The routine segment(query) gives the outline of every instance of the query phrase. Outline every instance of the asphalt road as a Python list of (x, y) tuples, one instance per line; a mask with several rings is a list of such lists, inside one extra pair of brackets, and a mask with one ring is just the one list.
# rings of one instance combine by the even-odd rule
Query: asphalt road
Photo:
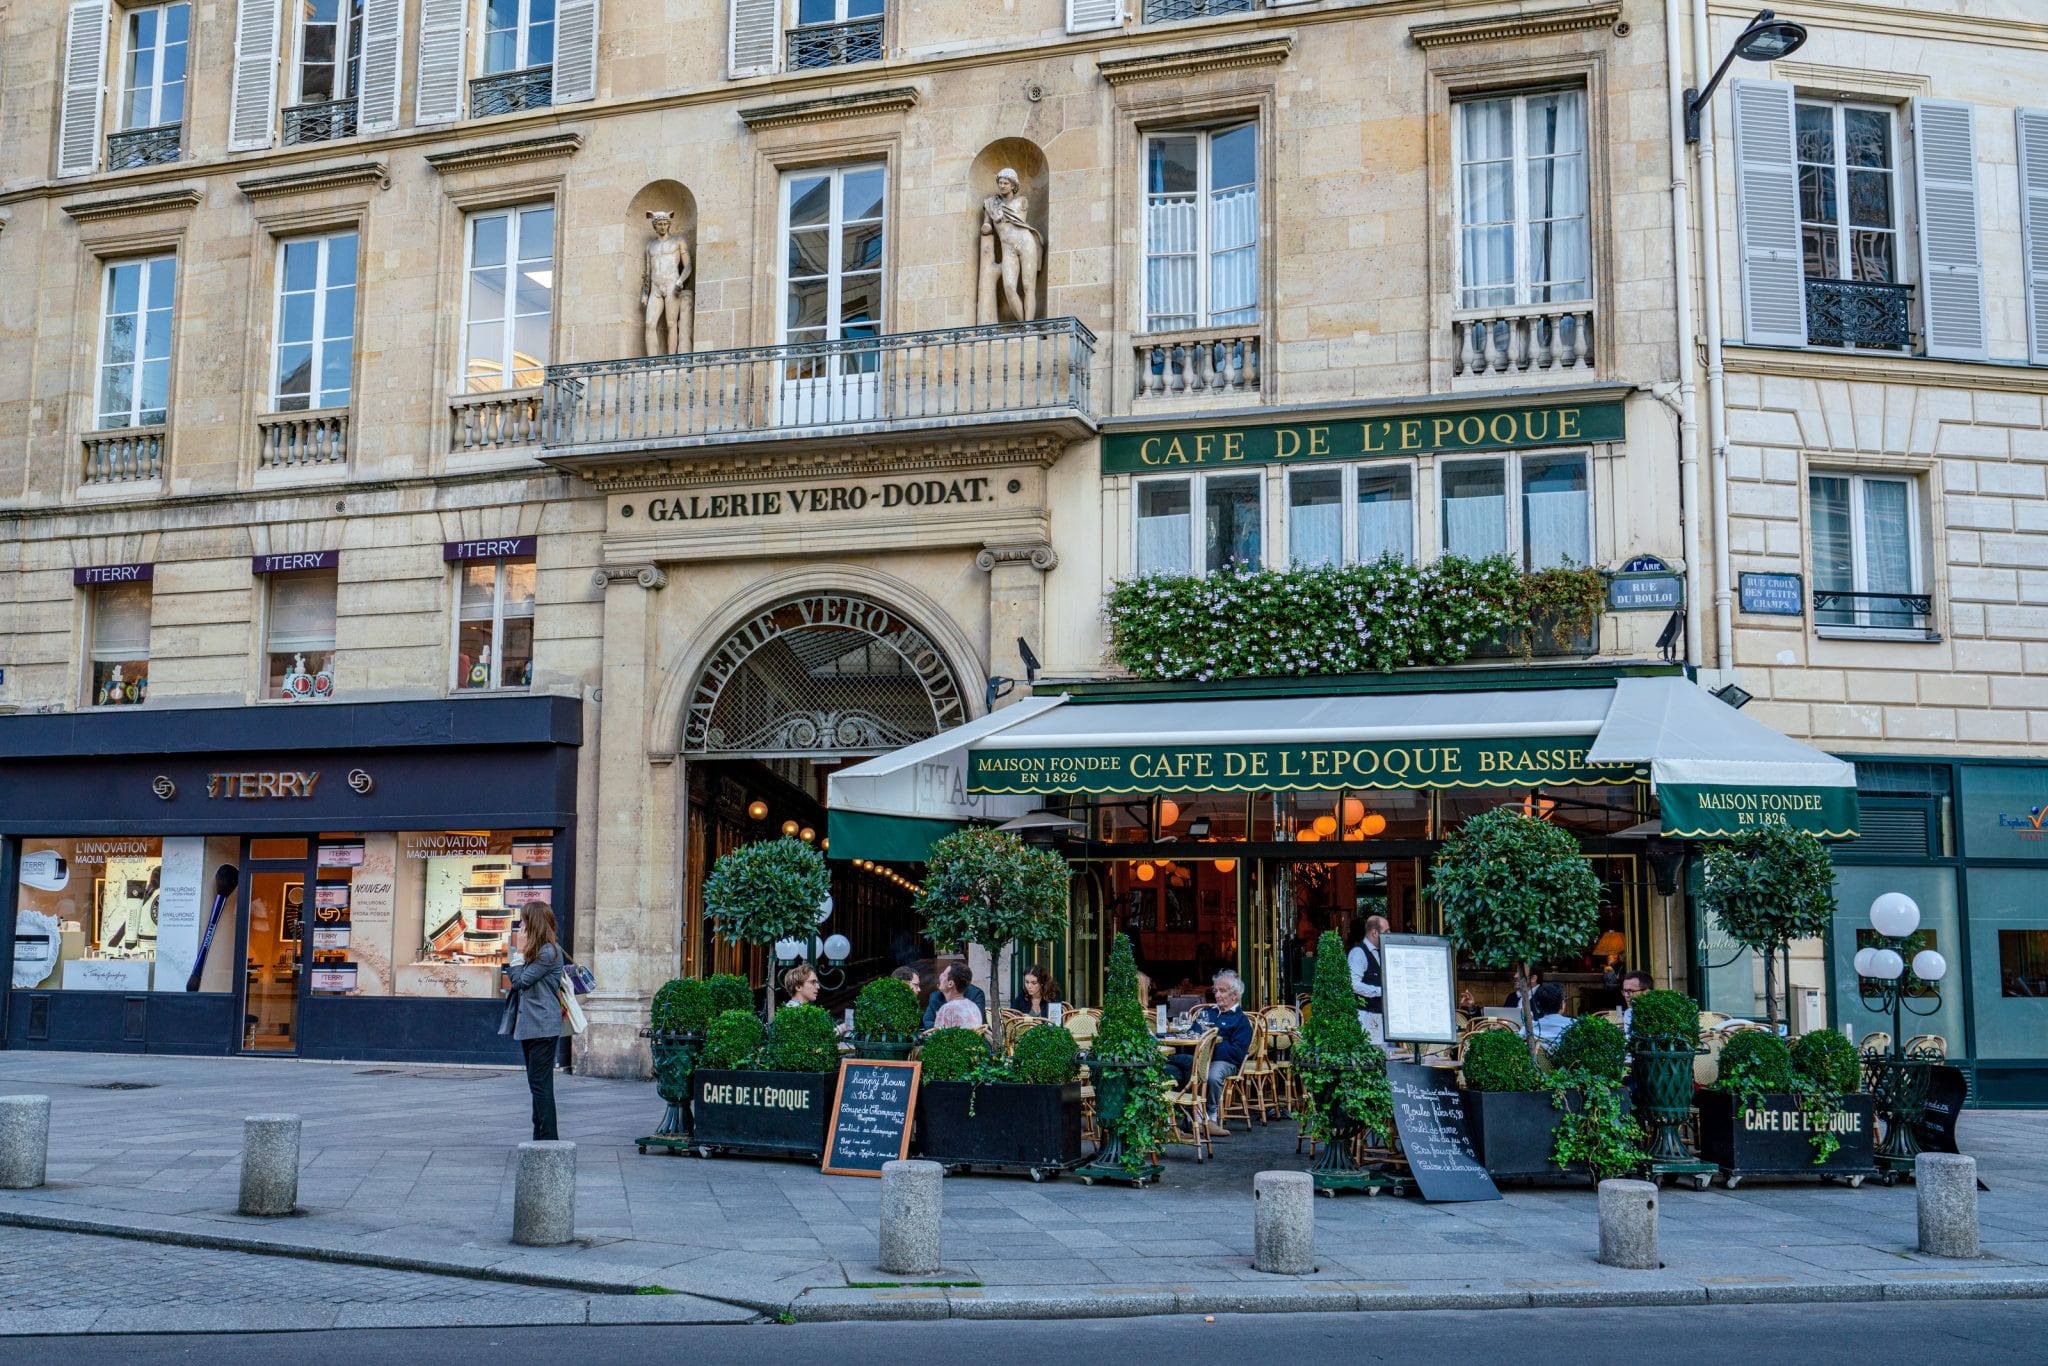
[(1866, 1363), (1879, 1361), (2040, 1362), (2048, 1332), (2048, 1301), (1950, 1301), (1918, 1303), (1267, 1316), (1068, 1321), (797, 1325), (685, 1328), (614, 1327), (396, 1330), (209, 1336), (43, 1338), (18, 1340), (22, 1360), (131, 1366), (277, 1366), (358, 1366), (399, 1362), (436, 1366), (550, 1366), (685, 1360), (695, 1366), (792, 1360), (831, 1366), (894, 1366), (927, 1361), (1113, 1360), (1120, 1366), (1293, 1362), (1401, 1362), (1551, 1360), (1622, 1366), (1728, 1366), (1729, 1362)]

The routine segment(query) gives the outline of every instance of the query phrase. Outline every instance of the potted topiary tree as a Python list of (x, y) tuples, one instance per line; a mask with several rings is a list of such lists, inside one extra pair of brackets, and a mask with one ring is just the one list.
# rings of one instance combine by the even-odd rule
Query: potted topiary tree
[(919, 1055), (924, 1066), (918, 1096), (918, 1142), (921, 1155), (955, 1169), (978, 1167), (1027, 1172), (1037, 1181), (1081, 1162), (1082, 1099), (1079, 1051), (1071, 1034), (1062, 1027), (1044, 1023), (1019, 1035), (1008, 1059), (993, 1053), (979, 1032), (959, 1029), (936, 1030)]
[(989, 1008), (985, 1026), (992, 1040), (1001, 1041), (1000, 1004), (994, 980), (1003, 950), (1013, 943), (1036, 943), (1062, 937), (1066, 931), (1070, 873), (1066, 860), (1053, 851), (1032, 849), (1013, 834), (972, 826), (933, 842), (926, 856), (926, 876), (916, 904), (925, 921), (926, 934), (940, 947), (963, 950), (970, 943), (980, 945), (989, 956), (990, 978), (985, 993)]
[(1598, 933), (1600, 884), (1570, 832), (1503, 805), (1473, 817), (1452, 832), (1431, 866), (1431, 892), (1441, 907), (1446, 933), (1481, 967), (1513, 970), (1518, 989), (1526, 1044), (1533, 1058), (1540, 1046), (1530, 1022), (1531, 967), (1545, 961), (1582, 954)]
[(754, 989), (745, 977), (735, 974), (716, 974), (706, 979), (711, 998), (711, 1014), (713, 1019), (730, 1011), (750, 1012), (754, 1010)]
[(1650, 1131), (1647, 1170), (1655, 1178), (1671, 1175), (1692, 1177), (1697, 1188), (1704, 1190), (1719, 1167), (1701, 1160), (1687, 1147), (1683, 1131), (1693, 1108), (1694, 1079), (1693, 1062), (1699, 1051), (1698, 1004), (1681, 992), (1654, 990), (1636, 995), (1631, 1011), (1628, 1041), (1638, 1083), (1637, 1094)]
[[(786, 837), (739, 846), (717, 860), (704, 885), (704, 906), (722, 935), (733, 942), (769, 946), (786, 939), (799, 938), (807, 942), (817, 924), (820, 909), (830, 890), (830, 876), (820, 851), (799, 839)], [(767, 992), (768, 1016), (773, 1017), (775, 992)]]
[(638, 1150), (644, 1155), (650, 1144), (666, 1147), (672, 1152), (691, 1146), (690, 1084), (713, 1012), (711, 986), (701, 979), (679, 978), (667, 982), (654, 996), (650, 1010), (650, 1028), (642, 1035), (650, 1039), (653, 1068), (658, 1093), (668, 1107), (657, 1131), (638, 1140)]
[(1152, 1158), (1172, 1136), (1168, 1092), (1170, 1076), (1137, 994), (1135, 958), (1129, 938), (1119, 932), (1114, 941), (1106, 979), (1103, 1012), (1087, 1061), (1096, 1093), (1098, 1125), (1102, 1136), (1092, 1159), (1078, 1171), (1085, 1185), (1100, 1179), (1129, 1181), (1141, 1188), (1164, 1171)]
[(1376, 1135), (1389, 1142), (1394, 1132), (1393, 1105), (1384, 1052), (1368, 1040), (1360, 1022), (1343, 945), (1335, 932), (1325, 932), (1319, 940), (1311, 1008), (1291, 1059), (1304, 1090), (1306, 1132), (1324, 1147), (1312, 1174), (1314, 1189), (1333, 1195), (1341, 1189), (1401, 1188), (1407, 1179), (1362, 1167), (1352, 1149), (1366, 1136)]
[(1828, 849), (1810, 834), (1779, 825), (1739, 834), (1709, 847), (1703, 863), (1699, 904), (1702, 912), (1717, 918), (1730, 939), (1761, 954), (1764, 964), (1766, 1021), (1774, 1031), (1778, 1026), (1777, 960), (1791, 940), (1821, 935), (1827, 930), (1835, 908), (1833, 889), (1835, 880)]
[(817, 1006), (785, 1007), (765, 1030), (751, 1010), (729, 1011), (715, 1018), (707, 1032), (702, 1057), (692, 1079), (695, 1151), (702, 1157), (717, 1152), (821, 1159), (835, 1098), (839, 1056), (835, 1027), (829, 1014)]
[(1876, 1171), (1873, 1155), (1873, 1097), (1859, 1093), (1861, 1064), (1853, 1045), (1832, 1030), (1812, 1031), (1790, 1049), (1776, 1033), (1749, 1029), (1728, 1039), (1721, 1050), (1717, 1082), (1697, 1095), (1700, 1156), (1719, 1165), (1731, 1190), (1747, 1176), (1816, 1173), (1829, 1180), (1841, 1179), (1856, 1187)]
[(915, 991), (905, 982), (894, 977), (883, 977), (869, 982), (857, 993), (853, 1018), (853, 1038), (860, 1058), (899, 1061), (907, 1058), (916, 1044), (916, 1037), (921, 1025), (921, 1010)]

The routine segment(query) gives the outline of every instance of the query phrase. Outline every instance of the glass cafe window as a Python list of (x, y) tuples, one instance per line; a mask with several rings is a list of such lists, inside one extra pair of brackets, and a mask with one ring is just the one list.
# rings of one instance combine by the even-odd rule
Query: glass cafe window
[(1505, 553), (1532, 572), (1565, 564), (1586, 565), (1592, 561), (1588, 458), (1582, 453), (1556, 455), (1545, 453), (1444, 462), (1441, 468), (1443, 541), (1447, 553), (1473, 559)]
[(337, 570), (270, 574), (265, 698), (298, 701), (324, 699), (333, 696), (338, 582)]
[(135, 704), (147, 700), (152, 585), (146, 581), (98, 586), (93, 592), (91, 609), (90, 675), (88, 681), (88, 703), (93, 706)]
[[(1208, 573), (1230, 567), (1257, 568), (1262, 562), (1263, 476), (1255, 474), (1140, 481), (1137, 487), (1136, 565), (1138, 574), (1182, 574), (1198, 563)], [(1199, 505), (1203, 515), (1198, 523), (1190, 514), (1192, 507)]]
[[(146, 837), (140, 836), (24, 837), (19, 865), (12, 984), (16, 989), (135, 992), (186, 991), (211, 905), (212, 869), (237, 861), (240, 840), (232, 836)], [(201, 972), (200, 991), (231, 991), (237, 908), (231, 900)]]
[(536, 575), (536, 561), (530, 557), (496, 560), (468, 561), (462, 567), (452, 684), (459, 690), (518, 688), (531, 686)]
[[(1369, 563), (1388, 556), (1407, 562), (1413, 559), (1414, 532), (1411, 467), (1404, 465), (1331, 467), (1288, 472), (1288, 557), (1295, 564)], [(1349, 519), (1344, 515), (1347, 505), (1353, 512)]]

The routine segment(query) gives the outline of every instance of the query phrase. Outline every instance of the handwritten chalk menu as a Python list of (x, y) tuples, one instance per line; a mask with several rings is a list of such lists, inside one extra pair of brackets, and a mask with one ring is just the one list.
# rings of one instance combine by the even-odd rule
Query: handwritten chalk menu
[(822, 1171), (827, 1174), (880, 1177), (883, 1163), (907, 1157), (921, 1066), (915, 1062), (881, 1061), (842, 1059), (837, 1103), (828, 1132)]
[(1499, 1192), (1473, 1152), (1462, 1102), (1453, 1071), (1414, 1064), (1389, 1062), (1386, 1071), (1392, 1093), (1397, 1131), (1413, 1177), (1426, 1200), (1433, 1202), (1472, 1202), (1500, 1199)]
[(1381, 943), (1385, 1036), (1389, 1042), (1454, 1044), (1458, 1041), (1453, 951), (1450, 939), (1438, 936), (1382, 934)]

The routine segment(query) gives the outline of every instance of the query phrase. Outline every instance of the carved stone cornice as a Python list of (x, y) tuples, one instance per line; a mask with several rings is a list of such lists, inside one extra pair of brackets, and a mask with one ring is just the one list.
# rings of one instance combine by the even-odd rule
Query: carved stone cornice
[(739, 117), (750, 129), (757, 132), (780, 127), (819, 122), (874, 113), (907, 111), (920, 101), (919, 91), (914, 87), (906, 86), (786, 102), (738, 110)]
[(1114, 87), (1141, 80), (1180, 79), (1213, 71), (1281, 64), (1291, 53), (1295, 41), (1291, 36), (1098, 61), (1097, 67), (1105, 82)]
[(784, 478), (887, 477), (1032, 465), (1049, 469), (1075, 439), (1061, 430), (1017, 434), (885, 443), (850, 450), (842, 444), (792, 452), (786, 448), (718, 448), (647, 457), (614, 458), (598, 466), (553, 459), (547, 463), (571, 469), (593, 487), (606, 492), (748, 484)]
[(503, 166), (552, 157), (574, 155), (585, 144), (581, 133), (565, 132), (476, 146), (470, 146), (426, 154), (424, 159), (437, 173), (444, 174)]
[(1771, 63), (1770, 74), (1774, 79), (1791, 83), (1809, 93), (1821, 93), (1840, 98), (1868, 98), (1881, 95), (1905, 98), (1930, 95), (1932, 91), (1931, 77), (1923, 73), (1908, 73), (1780, 60)]
[(1622, 0), (1606, 0), (1602, 3), (1411, 26), (1409, 33), (1418, 47), (1429, 48), (1507, 39), (1520, 39), (1583, 30), (1612, 27), (1621, 20)]
[(188, 187), (151, 191), (117, 198), (70, 203), (63, 206), (65, 213), (77, 223), (90, 223), (119, 218), (140, 216), (161, 211), (189, 211), (203, 201), (203, 191), (196, 187)]
[(372, 185), (379, 189), (389, 189), (390, 180), (387, 164), (381, 160), (371, 159), (348, 163), (299, 169), (237, 181), (237, 186), (248, 199), (256, 200), (294, 194), (317, 192), (360, 185)]
[(600, 589), (608, 588), (612, 583), (630, 580), (649, 591), (657, 590), (667, 586), (667, 577), (663, 570), (652, 564), (604, 566), (596, 569), (593, 574), (593, 585)]
[(1050, 571), (1058, 566), (1059, 559), (1053, 547), (1044, 541), (1022, 544), (988, 545), (976, 555), (976, 567), (985, 572), (993, 571), (998, 564), (1025, 563), (1040, 571)]

